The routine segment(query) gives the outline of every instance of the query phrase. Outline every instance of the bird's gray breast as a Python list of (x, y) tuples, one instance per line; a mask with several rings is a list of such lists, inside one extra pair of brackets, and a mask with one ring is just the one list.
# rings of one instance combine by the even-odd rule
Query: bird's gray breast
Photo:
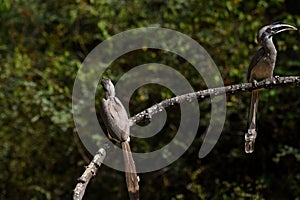
[(264, 53), (257, 61), (255, 65), (251, 67), (250, 75), (249, 80), (250, 81), (264, 79), (272, 77), (275, 66), (276, 59), (276, 55), (273, 55), (269, 53)]

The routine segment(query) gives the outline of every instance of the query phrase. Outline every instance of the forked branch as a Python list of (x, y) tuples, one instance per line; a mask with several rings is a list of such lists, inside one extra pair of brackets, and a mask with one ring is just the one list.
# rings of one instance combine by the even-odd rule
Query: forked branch
[[(255, 84), (253, 83), (244, 83), (226, 86), (224, 87), (212, 88), (204, 90), (186, 94), (174, 97), (173, 98), (164, 100), (137, 114), (130, 118), (131, 126), (157, 113), (162, 111), (162, 110), (175, 104), (179, 104), (186, 101), (189, 102), (192, 98), (196, 97), (200, 101), (207, 98), (212, 98), (216, 96), (227, 94), (233, 94), (250, 91), (257, 89), (264, 88), (269, 89), (273, 87), (277, 87), (285, 85), (293, 85), (300, 86), (300, 76), (291, 76), (287, 77), (273, 77), (259, 82)], [(73, 200), (81, 200), (83, 197), (86, 188), (91, 178), (95, 176), (97, 171), (104, 159), (109, 148), (108, 144), (106, 144), (100, 148), (82, 175), (78, 180), (78, 182), (74, 191)]]

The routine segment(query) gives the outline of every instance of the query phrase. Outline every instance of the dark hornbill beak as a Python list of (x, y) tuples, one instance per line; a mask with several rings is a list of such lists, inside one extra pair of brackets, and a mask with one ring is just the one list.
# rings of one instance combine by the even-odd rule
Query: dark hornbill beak
[(291, 30), (296, 30), (298, 29), (293, 26), (286, 24), (273, 24), (275, 25), (271, 25), (271, 27), (270, 27), (272, 35), (274, 35), (284, 31)]

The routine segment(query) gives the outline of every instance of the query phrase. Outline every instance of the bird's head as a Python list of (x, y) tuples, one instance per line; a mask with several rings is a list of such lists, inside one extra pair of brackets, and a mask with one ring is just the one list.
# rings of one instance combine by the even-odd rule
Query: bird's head
[(295, 27), (287, 24), (279, 23), (273, 23), (270, 25), (268, 25), (261, 28), (258, 33), (257, 38), (257, 39), (260, 44), (264, 44), (267, 40), (271, 39), (272, 37), (273, 36), (281, 32), (289, 30), (298, 30)]
[(115, 96), (115, 88), (113, 84), (109, 78), (102, 78), (101, 83), (102, 86), (106, 96), (107, 97)]

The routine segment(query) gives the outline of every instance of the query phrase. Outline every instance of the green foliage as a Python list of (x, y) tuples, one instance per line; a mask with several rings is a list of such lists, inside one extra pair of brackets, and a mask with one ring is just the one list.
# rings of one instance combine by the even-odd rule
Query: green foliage
[[(256, 33), (261, 26), (275, 21), (282, 20), (299, 28), (300, 22), (299, 12), (292, 0), (265, 0), (251, 1), (229, 0), (225, 1), (193, 0), (153, 1), (123, 0), (81, 1), (1, 0), (0, 5), (0, 109), (0, 199), (70, 199), (77, 179), (82, 172), (87, 161), (87, 154), (78, 140), (72, 119), (71, 106), (72, 89), (78, 68), (85, 57), (97, 44), (113, 35), (132, 28), (148, 26), (158, 26), (177, 30), (190, 36), (201, 44), (209, 52), (222, 74), (225, 84), (239, 83), (245, 81), (249, 60), (258, 48), (256, 41)], [(299, 88), (287, 87), (263, 91), (260, 99), (259, 132), (254, 155), (243, 154), (243, 138), (249, 101), (249, 94), (228, 96), (228, 109), (226, 121), (222, 136), (214, 149), (206, 158), (199, 160), (197, 156), (201, 143), (201, 136), (207, 128), (210, 118), (210, 110), (209, 101), (201, 104), (201, 122), (197, 138), (185, 155), (172, 165), (157, 172), (141, 175), (141, 199), (294, 199), (300, 196), (299, 139), (299, 115), (300, 111)], [(197, 91), (206, 87), (199, 76), (186, 61), (171, 53), (152, 49), (145, 49), (129, 53), (119, 58), (105, 73), (116, 82), (127, 71), (138, 65), (151, 62), (157, 62), (174, 67), (188, 79)], [(94, 181), (89, 184), (86, 194), (86, 199), (127, 199), (123, 174), (102, 166)], [(299, 75), (299, 37), (297, 32), (278, 35), (275, 41), (279, 51), (275, 74), (288, 75)], [(132, 139), (133, 150), (146, 153), (171, 141), (180, 120), (178, 107), (168, 110), (168, 122), (159, 135), (148, 140)], [(153, 104), (173, 95), (168, 89), (155, 85), (148, 85), (137, 89), (130, 102), (130, 111), (132, 115)], [(103, 94), (99, 88), (99, 97)], [(100, 105), (98, 97), (96, 106)]]

